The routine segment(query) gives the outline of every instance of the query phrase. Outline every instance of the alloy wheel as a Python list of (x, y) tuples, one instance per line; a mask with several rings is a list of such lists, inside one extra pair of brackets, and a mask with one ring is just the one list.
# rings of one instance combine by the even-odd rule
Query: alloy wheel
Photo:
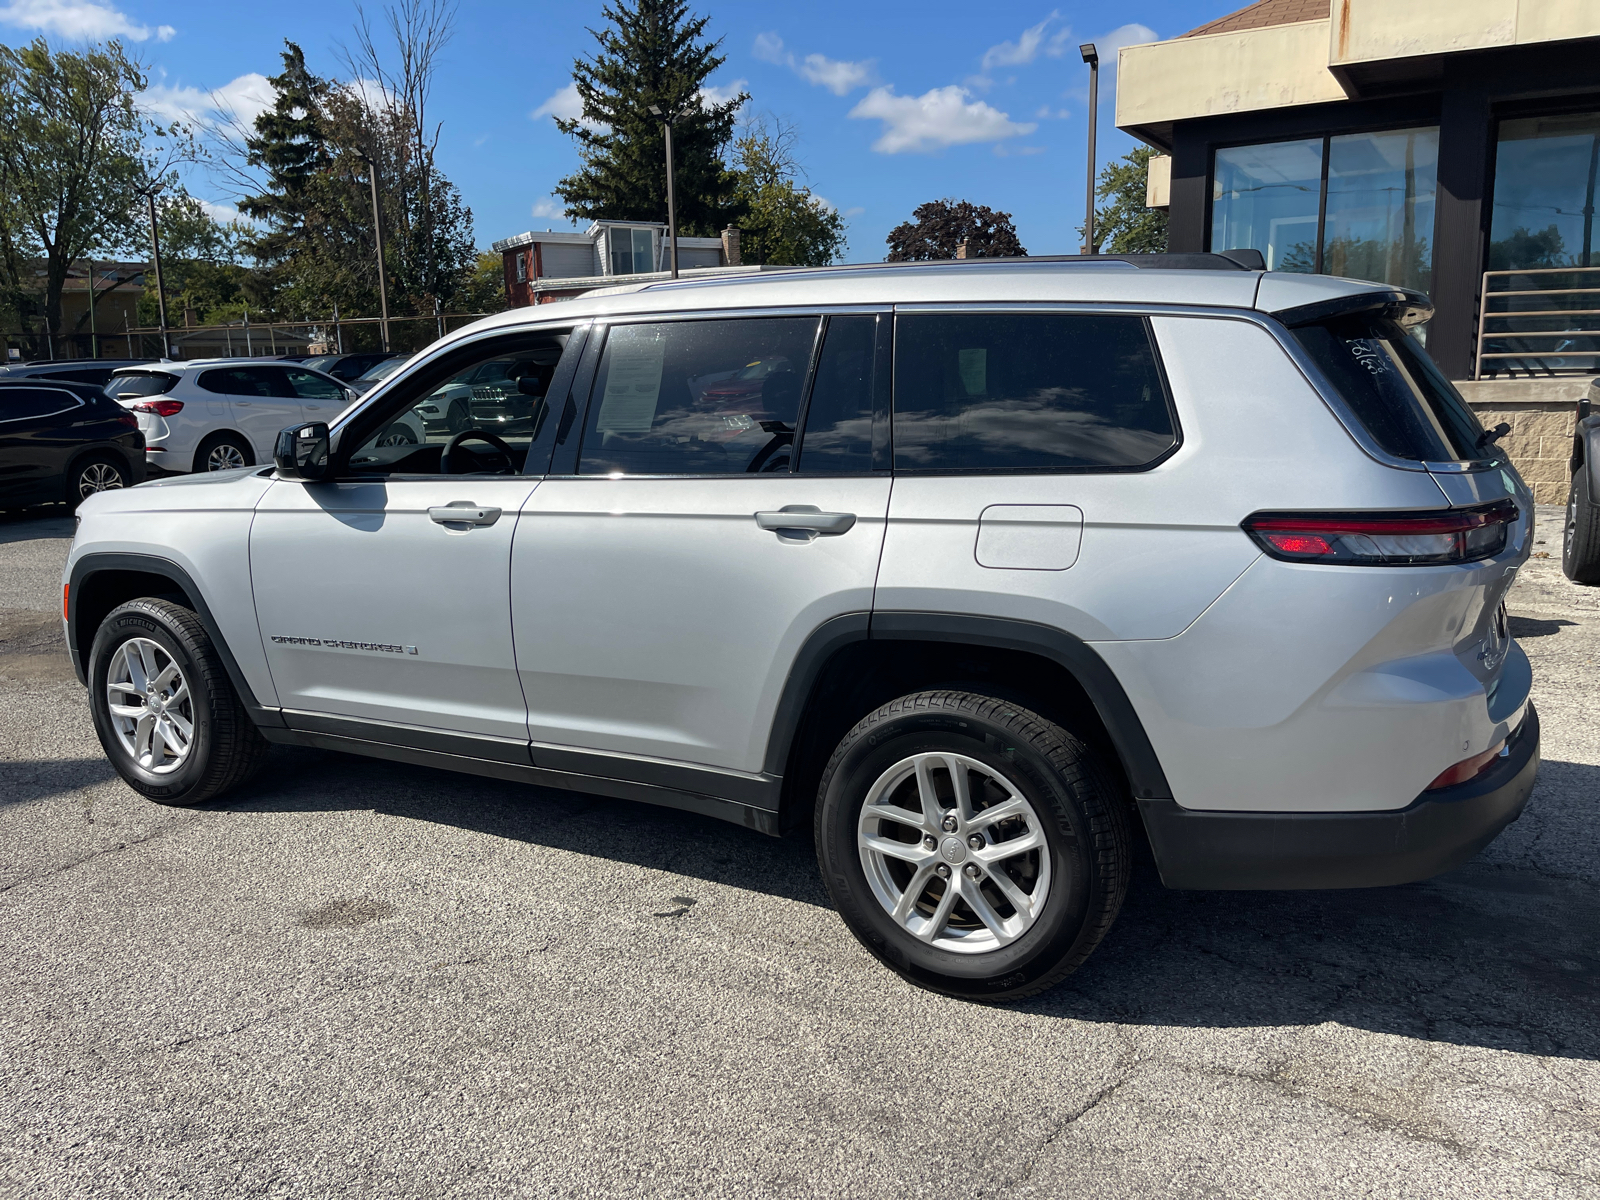
[(975, 954), (1007, 947), (1032, 928), (1047, 904), (1052, 884), (1051, 859), (1040, 817), (1032, 803), (998, 770), (958, 753), (916, 753), (892, 765), (870, 787), (858, 821), (858, 853), (870, 887), (887, 914), (914, 938), (946, 951)]
[(98, 492), (125, 488), (125, 481), (121, 473), (114, 465), (103, 462), (93, 462), (86, 465), (79, 473), (77, 487), (79, 497), (84, 498)]
[(219, 471), (240, 468), (248, 465), (241, 449), (233, 444), (224, 442), (212, 447), (207, 456), (207, 471)]
[(142, 768), (155, 774), (168, 774), (178, 769), (188, 757), (194, 738), (193, 698), (182, 672), (167, 650), (151, 639), (133, 637), (122, 643), (112, 656), (105, 682), (114, 731), (124, 750)]

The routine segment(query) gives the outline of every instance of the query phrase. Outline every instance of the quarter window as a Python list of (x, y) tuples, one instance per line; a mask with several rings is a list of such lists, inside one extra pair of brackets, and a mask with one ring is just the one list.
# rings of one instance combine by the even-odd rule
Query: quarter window
[(797, 417), (818, 326), (817, 317), (668, 322), (616, 326), (610, 331), (594, 385), (581, 448), (580, 474), (732, 474), (789, 471)]
[(1176, 431), (1146, 321), (1138, 316), (1059, 314), (917, 314), (897, 318), (893, 412), (894, 461), (896, 470), (1009, 471), (1132, 469), (1152, 464), (1177, 444)]
[(59, 389), (0, 388), (0, 422), (5, 422), (37, 419), (81, 407), (82, 403), (75, 395)]

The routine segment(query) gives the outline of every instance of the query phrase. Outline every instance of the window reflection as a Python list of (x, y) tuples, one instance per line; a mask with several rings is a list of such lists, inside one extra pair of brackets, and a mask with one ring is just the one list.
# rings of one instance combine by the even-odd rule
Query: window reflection
[(1502, 121), (1499, 132), (1490, 241), (1489, 270), (1509, 270), (1600, 265), (1594, 216), (1597, 177), (1600, 173), (1600, 113), (1593, 112)]
[(1219, 149), (1216, 153), (1213, 180), (1213, 220), (1211, 242), (1212, 250), (1252, 248), (1262, 251), (1268, 270), (1315, 273), (1323, 151), (1322, 138)]
[(1330, 140), (1326, 215), (1324, 223), (1322, 273), (1427, 290), (1431, 287), (1432, 244), (1439, 136), (1435, 127), (1334, 137)]

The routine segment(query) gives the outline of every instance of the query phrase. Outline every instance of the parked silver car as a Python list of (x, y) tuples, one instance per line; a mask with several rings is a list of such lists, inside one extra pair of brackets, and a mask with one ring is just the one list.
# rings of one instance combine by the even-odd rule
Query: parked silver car
[[(249, 778), (271, 743), (308, 745), (672, 806), (775, 834), (811, 827), (823, 878), (845, 923), (882, 962), (920, 985), (960, 996), (1007, 1000), (1047, 989), (1080, 965), (1113, 923), (1129, 882), (1134, 822), (1142, 822), (1164, 883), (1176, 888), (1316, 888), (1404, 884), (1461, 864), (1518, 816), (1532, 789), (1540, 741), (1528, 658), (1508, 635), (1502, 602), (1530, 546), (1530, 493), (1408, 330), (1430, 312), (1424, 296), (1371, 283), (1250, 270), (1221, 255), (890, 265), (643, 285), (490, 318), (439, 341), (334, 422), (302, 421), (281, 434), (274, 469), (158, 483), (89, 498), (68, 564), (66, 631), (103, 746), (124, 780), (158, 803), (200, 804)], [(477, 425), (416, 445), (380, 445), (397, 416), (484, 363), (542, 359), (554, 369), (517, 386), (535, 403), (519, 435)]]

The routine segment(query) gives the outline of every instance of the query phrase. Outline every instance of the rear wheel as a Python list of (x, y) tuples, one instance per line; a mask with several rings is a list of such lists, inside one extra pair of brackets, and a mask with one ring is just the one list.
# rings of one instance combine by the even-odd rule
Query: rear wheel
[(397, 423), (390, 426), (376, 443), (380, 446), (412, 445), (417, 443), (417, 439), (413, 431), (404, 424)]
[(822, 776), (816, 820), (817, 848), (824, 880), (845, 923), (875, 956), (911, 982), (945, 994), (990, 1001), (1019, 999), (1051, 988), (1080, 966), (1108, 930), (1124, 898), (1131, 863), (1126, 802), (1090, 749), (1067, 731), (1026, 709), (1000, 699), (966, 692), (934, 691), (905, 696), (869, 714), (840, 744)]
[(206, 439), (197, 450), (194, 465), (194, 472), (212, 472), (239, 468), (253, 465), (254, 458), (249, 446), (238, 435), (222, 434)]
[(121, 489), (129, 486), (129, 476), (126, 464), (109, 454), (94, 454), (76, 462), (67, 474), (65, 499), (68, 504), (75, 507), (90, 495), (103, 491)]
[(1563, 572), (1571, 581), (1586, 585), (1600, 585), (1600, 509), (1589, 489), (1589, 463), (1581, 463), (1572, 478), (1566, 514), (1563, 542)]
[(133, 789), (157, 803), (180, 806), (201, 804), (239, 786), (262, 764), (267, 746), (233, 689), (210, 638), (193, 612), (169, 601), (141, 597), (117, 608), (102, 622), (91, 647), (87, 672), (90, 704), (97, 736), (114, 768)]

